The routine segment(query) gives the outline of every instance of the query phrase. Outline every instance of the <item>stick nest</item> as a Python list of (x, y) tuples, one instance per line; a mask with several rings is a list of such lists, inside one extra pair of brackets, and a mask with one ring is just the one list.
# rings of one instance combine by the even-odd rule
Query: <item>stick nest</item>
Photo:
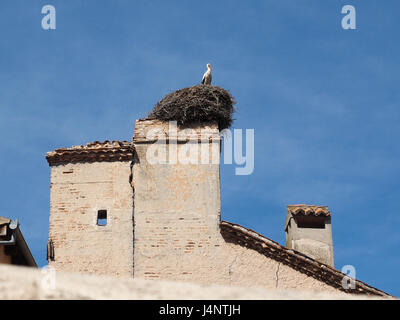
[(235, 110), (234, 106), (235, 100), (228, 91), (217, 86), (207, 85), (197, 85), (195, 86), (181, 89), (169, 94), (159, 101), (148, 115), (147, 119), (156, 119), (164, 121), (177, 121), (177, 124), (183, 126), (196, 122), (205, 122), (216, 121), (219, 126), (219, 131), (230, 127), (233, 121), (232, 116)]

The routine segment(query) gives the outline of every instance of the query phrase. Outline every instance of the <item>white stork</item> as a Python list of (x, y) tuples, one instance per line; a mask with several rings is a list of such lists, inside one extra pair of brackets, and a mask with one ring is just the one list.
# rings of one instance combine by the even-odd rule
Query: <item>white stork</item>
[(212, 69), (210, 64), (207, 64), (207, 70), (204, 74), (202, 78), (202, 84), (209, 85), (211, 85), (212, 78), (212, 74), (211, 73)]

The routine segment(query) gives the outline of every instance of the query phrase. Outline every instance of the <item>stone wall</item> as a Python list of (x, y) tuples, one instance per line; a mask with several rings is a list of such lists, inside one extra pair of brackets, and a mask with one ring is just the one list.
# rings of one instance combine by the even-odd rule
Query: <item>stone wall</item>
[[(49, 239), (53, 241), (55, 254), (55, 260), (48, 263), (58, 271), (89, 273), (122, 277), (133, 277), (133, 193), (129, 182), (130, 168), (130, 161), (123, 162), (102, 162), (55, 165), (51, 166), (50, 222), (49, 229)], [(97, 216), (98, 210), (107, 210), (107, 226), (97, 226)]]

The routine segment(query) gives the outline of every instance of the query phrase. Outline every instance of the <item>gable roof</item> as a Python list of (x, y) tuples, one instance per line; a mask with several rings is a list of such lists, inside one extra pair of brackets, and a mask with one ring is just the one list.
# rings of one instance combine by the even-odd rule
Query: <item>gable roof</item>
[(227, 242), (237, 244), (255, 250), (269, 258), (282, 263), (300, 272), (325, 283), (335, 288), (350, 294), (361, 294), (386, 297), (392, 297), (392, 296), (380, 290), (366, 284), (358, 280), (355, 281), (356, 284), (355, 289), (344, 289), (342, 285), (342, 280), (347, 275), (327, 265), (317, 261), (297, 251), (287, 248), (272, 240), (267, 238), (256, 232), (250, 229), (245, 228), (239, 225), (225, 221), (221, 221), (220, 226), (220, 230), (222, 235)]
[(60, 148), (46, 154), (46, 158), (50, 166), (69, 163), (86, 162), (100, 162), (104, 161), (108, 162), (117, 161), (129, 161), (133, 159), (134, 146), (131, 142), (125, 141), (109, 141), (107, 140), (103, 142), (95, 141), (86, 145), (76, 146), (69, 148)]

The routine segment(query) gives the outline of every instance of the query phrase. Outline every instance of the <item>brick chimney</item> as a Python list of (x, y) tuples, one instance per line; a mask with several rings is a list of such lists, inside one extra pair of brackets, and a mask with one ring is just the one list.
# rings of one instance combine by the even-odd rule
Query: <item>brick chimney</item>
[(300, 204), (301, 205), (288, 205), (285, 225), (286, 241), (286, 247), (300, 252), (318, 261), (328, 265), (334, 268), (333, 244), (332, 240), (331, 215), (327, 206), (320, 206)]
[[(213, 281), (210, 275), (213, 274), (217, 252), (224, 242), (219, 229), (220, 219), (220, 178), (219, 173), (220, 139), (217, 123), (199, 123), (189, 127), (178, 127), (172, 123), (155, 120), (138, 120), (135, 125), (134, 142), (136, 154), (132, 170), (132, 185), (135, 194), (134, 207), (134, 276), (138, 278), (155, 279), (184, 280), (199, 282), (208, 282)], [(198, 159), (204, 155), (210, 155), (209, 159)], [(192, 156), (185, 157), (188, 151)]]

